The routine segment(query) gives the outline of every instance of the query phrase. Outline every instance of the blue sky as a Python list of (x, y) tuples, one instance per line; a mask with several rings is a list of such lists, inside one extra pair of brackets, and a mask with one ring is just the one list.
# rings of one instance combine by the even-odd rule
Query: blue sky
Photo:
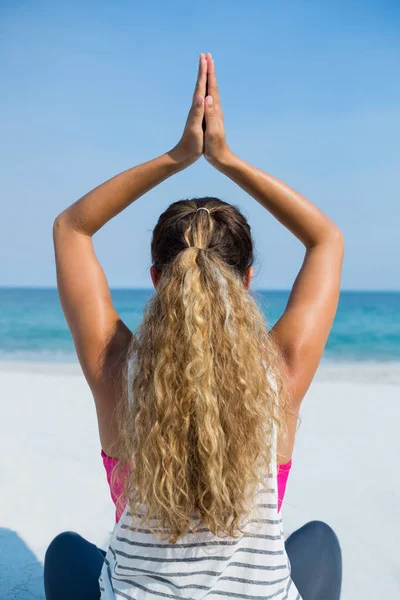
[[(400, 289), (400, 201), (399, 194), (400, 82), (397, 74), (400, 61), (400, 8), (396, 2), (317, 2), (312, 0), (203, 2), (67, 1), (0, 0), (0, 73), (2, 84), (0, 99), (0, 285), (54, 286), (55, 276), (52, 242), (52, 222), (60, 211), (95, 186), (123, 170), (150, 159), (172, 148), (181, 136), (195, 82), (199, 52), (212, 52), (216, 62), (229, 145), (237, 155), (278, 177), (307, 196), (339, 224), (345, 234), (346, 252), (342, 285), (343, 289)], [(150, 287), (150, 237), (159, 214), (175, 199), (213, 194), (240, 206), (252, 226), (257, 256), (255, 288), (290, 288), (303, 258), (303, 247), (252, 198), (202, 160), (141, 198), (94, 237), (95, 247), (112, 287)]]

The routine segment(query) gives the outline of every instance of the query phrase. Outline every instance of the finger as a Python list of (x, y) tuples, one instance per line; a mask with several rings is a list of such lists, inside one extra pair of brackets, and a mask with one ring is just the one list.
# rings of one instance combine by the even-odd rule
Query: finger
[(207, 131), (212, 132), (215, 127), (217, 114), (216, 112), (214, 100), (212, 96), (208, 95), (205, 100), (205, 116)]
[(208, 90), (207, 88), (208, 95), (212, 96), (215, 104), (220, 105), (220, 96), (216, 77), (215, 64), (211, 54), (209, 52), (207, 55), (207, 78)]
[(193, 101), (195, 101), (195, 98), (200, 95), (204, 98), (206, 94), (207, 70), (207, 61), (204, 54), (200, 54), (199, 66), (197, 79), (195, 89), (193, 96)]
[(204, 97), (200, 95), (195, 96), (193, 103), (188, 116), (188, 125), (196, 128), (201, 126), (203, 120), (204, 114)]

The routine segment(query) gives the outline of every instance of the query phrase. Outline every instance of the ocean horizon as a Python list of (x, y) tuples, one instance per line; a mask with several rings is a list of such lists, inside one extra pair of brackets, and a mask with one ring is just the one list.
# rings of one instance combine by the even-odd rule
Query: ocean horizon
[[(76, 362), (76, 355), (71, 335), (64, 317), (56, 288), (48, 287), (0, 287), (0, 361), (47, 362)], [(323, 363), (364, 362), (400, 362), (400, 291), (380, 290), (342, 290), (334, 323), (322, 359)], [(111, 293), (116, 310), (127, 325), (134, 331), (140, 324), (145, 304), (155, 292), (149, 288), (112, 288)], [(291, 290), (269, 290), (253, 289), (253, 293), (262, 310), (268, 327), (272, 327), (283, 313)]]

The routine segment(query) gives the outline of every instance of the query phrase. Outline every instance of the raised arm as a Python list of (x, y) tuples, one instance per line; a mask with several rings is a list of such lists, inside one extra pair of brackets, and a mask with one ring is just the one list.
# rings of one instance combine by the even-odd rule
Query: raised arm
[(322, 355), (334, 318), (338, 303), (344, 246), (342, 233), (332, 220), (307, 199), (284, 183), (237, 157), (229, 148), (226, 142), (220, 99), (213, 60), (208, 57), (208, 93), (214, 98), (211, 105), (206, 97), (206, 116), (205, 157), (215, 167), (234, 181), (263, 206), (298, 238), (305, 248), (305, 256), (303, 264), (294, 283), (285, 312), (271, 331), (282, 351), (289, 390), (292, 396), (294, 410), (298, 408), (312, 380)]
[(293, 399), (296, 404), (300, 403), (311, 382), (321, 358), (336, 312), (339, 295), (344, 243), (342, 234), (338, 227), (311, 202), (282, 182), (233, 155), (217, 167), (252, 196), (297, 237), (306, 248), (303, 264), (294, 283), (285, 312), (271, 331), (282, 350)]
[(109, 368), (118, 358), (127, 346), (132, 334), (113, 308), (109, 287), (104, 273), (94, 251), (92, 236), (107, 222), (126, 208), (138, 198), (163, 181), (196, 161), (203, 154), (204, 133), (202, 127), (204, 115), (204, 98), (206, 90), (207, 65), (204, 55), (200, 55), (198, 75), (192, 104), (181, 140), (172, 150), (154, 159), (122, 172), (94, 189), (63, 211), (55, 220), (53, 229), (58, 289), (62, 307), (72, 335), (80, 363), (95, 398), (103, 449), (109, 447), (114, 432), (110, 431), (113, 411), (112, 382), (109, 376)]
[(64, 313), (72, 334), (80, 363), (90, 383), (96, 378), (104, 345), (113, 340), (118, 331), (122, 334), (121, 341), (129, 335), (127, 329), (121, 322), (112, 305), (109, 288), (103, 271), (95, 254), (92, 237), (102, 226), (146, 192), (167, 178), (183, 168), (183, 164), (167, 153), (145, 163), (122, 172), (88, 193), (57, 216), (53, 228), (58, 290)]

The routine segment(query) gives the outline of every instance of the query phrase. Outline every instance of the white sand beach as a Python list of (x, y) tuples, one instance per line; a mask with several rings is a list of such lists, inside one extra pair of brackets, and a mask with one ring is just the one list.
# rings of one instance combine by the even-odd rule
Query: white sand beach
[[(286, 536), (309, 520), (325, 520), (337, 532), (343, 551), (343, 600), (371, 600), (400, 597), (400, 512), (400, 481), (397, 460), (400, 455), (400, 364), (321, 366), (303, 404), (292, 469), (282, 510)], [(114, 523), (114, 510), (102, 465), (94, 404), (85, 381), (77, 364), (43, 364), (2, 362), (0, 366), (1, 412), (0, 421), (0, 600), (38, 600), (44, 598), (42, 578), (44, 553), (53, 537), (63, 530), (74, 530), (104, 549)]]

